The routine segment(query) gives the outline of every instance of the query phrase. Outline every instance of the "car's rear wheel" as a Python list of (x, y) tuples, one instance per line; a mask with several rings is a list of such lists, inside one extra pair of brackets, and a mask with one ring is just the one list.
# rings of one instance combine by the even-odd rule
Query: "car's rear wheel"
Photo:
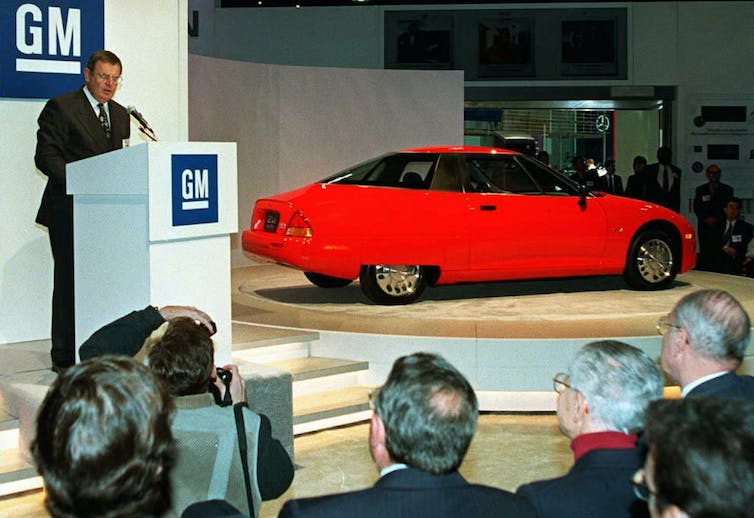
[(339, 278), (311, 272), (304, 272), (304, 274), (311, 283), (322, 288), (341, 288), (350, 284), (353, 280), (349, 279)]
[(360, 276), (361, 289), (368, 298), (377, 304), (388, 305), (399, 305), (412, 303), (420, 297), (426, 286), (426, 273), (425, 268), (419, 265), (365, 265), (361, 267)]
[(671, 237), (663, 231), (650, 229), (642, 232), (635, 237), (630, 248), (624, 273), (624, 279), (632, 288), (642, 290), (656, 290), (668, 288), (672, 285), (677, 273), (675, 248)]

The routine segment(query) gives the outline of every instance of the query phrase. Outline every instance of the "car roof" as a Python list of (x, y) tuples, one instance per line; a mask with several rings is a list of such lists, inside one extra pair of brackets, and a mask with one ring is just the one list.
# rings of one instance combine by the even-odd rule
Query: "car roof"
[(399, 151), (403, 153), (463, 153), (486, 154), (513, 154), (518, 155), (518, 152), (505, 149), (479, 146), (436, 146), (432, 147), (427, 147), (406, 149)]

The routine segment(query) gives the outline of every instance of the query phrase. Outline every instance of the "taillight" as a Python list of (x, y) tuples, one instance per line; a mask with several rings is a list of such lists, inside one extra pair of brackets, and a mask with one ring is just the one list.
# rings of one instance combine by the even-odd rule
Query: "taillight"
[(305, 216), (300, 211), (296, 211), (289, 220), (287, 227), (284, 235), (296, 237), (312, 237), (312, 229), (310, 224)]

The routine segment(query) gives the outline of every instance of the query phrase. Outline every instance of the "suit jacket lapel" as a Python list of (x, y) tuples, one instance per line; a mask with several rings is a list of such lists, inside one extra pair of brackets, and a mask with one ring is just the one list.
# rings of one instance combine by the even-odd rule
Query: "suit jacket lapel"
[(111, 145), (106, 136), (98, 118), (91, 106), (88, 99), (82, 89), (80, 92), (80, 102), (77, 111), (77, 115), (82, 126), (87, 132), (93, 143), (93, 148), (97, 149), (101, 152), (110, 151)]

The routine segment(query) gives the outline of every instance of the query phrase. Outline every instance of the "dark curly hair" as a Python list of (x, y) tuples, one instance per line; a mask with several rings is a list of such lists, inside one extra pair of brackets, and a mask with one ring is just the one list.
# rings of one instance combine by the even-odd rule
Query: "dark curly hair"
[(46, 507), (54, 517), (124, 517), (160, 514), (170, 506), (169, 473), (174, 461), (174, 446), (171, 428), (173, 401), (166, 387), (148, 368), (122, 356), (103, 356), (79, 364), (66, 370), (52, 385), (42, 404), (37, 421), (37, 434), (32, 446), (32, 453), (46, 490)]

